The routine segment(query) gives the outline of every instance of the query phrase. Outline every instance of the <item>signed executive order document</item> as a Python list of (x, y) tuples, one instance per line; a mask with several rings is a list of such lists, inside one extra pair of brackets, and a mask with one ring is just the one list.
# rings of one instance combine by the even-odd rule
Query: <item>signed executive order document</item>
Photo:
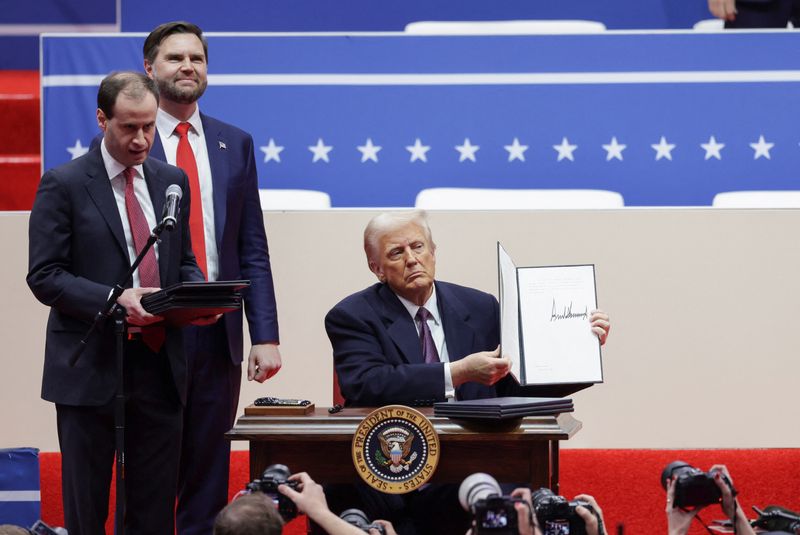
[(534, 385), (568, 383), (591, 383), (602, 382), (602, 363), (599, 339), (591, 330), (589, 323), (592, 310), (597, 308), (594, 265), (580, 265), (529, 267), (516, 267), (507, 252), (498, 242), (498, 264), (500, 288), (501, 336), (501, 353), (512, 360), (512, 373), (521, 385)]

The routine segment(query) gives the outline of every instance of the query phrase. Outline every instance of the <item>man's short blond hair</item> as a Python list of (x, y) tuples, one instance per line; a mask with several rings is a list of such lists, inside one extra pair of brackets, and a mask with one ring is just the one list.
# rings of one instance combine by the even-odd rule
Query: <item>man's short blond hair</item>
[(378, 249), (381, 237), (386, 234), (412, 223), (423, 229), (426, 238), (432, 250), (436, 249), (435, 248), (427, 218), (427, 213), (423, 210), (415, 210), (411, 211), (400, 211), (384, 212), (372, 218), (365, 229), (364, 234), (364, 247), (368, 262), (369, 263), (377, 262), (380, 251)]

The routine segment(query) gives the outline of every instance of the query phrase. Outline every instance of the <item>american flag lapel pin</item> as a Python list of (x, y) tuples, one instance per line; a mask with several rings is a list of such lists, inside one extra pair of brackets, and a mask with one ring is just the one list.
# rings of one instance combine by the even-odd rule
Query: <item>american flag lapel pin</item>
[(228, 149), (227, 148), (226, 144), (222, 141), (218, 141), (219, 145), (219, 149), (222, 150)]

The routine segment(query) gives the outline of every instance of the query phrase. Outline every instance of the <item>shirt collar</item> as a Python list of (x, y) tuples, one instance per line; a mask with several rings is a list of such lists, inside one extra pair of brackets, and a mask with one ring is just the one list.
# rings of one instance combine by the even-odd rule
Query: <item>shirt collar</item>
[[(159, 108), (157, 113), (156, 124), (157, 130), (167, 137), (175, 134), (175, 129), (179, 123), (183, 122), (168, 113), (160, 108)], [(198, 136), (202, 136), (203, 132), (202, 123), (199, 112), (199, 106), (196, 106), (195, 111), (186, 122), (190, 123), (193, 129), (197, 134)]]
[[(110, 180), (114, 179), (122, 173), (126, 167), (115, 159), (113, 157), (109, 152), (105, 144), (105, 138), (104, 136), (101, 146), (101, 153), (105, 169)], [(139, 165), (133, 166), (133, 168), (137, 173), (139, 177), (144, 178), (143, 167), (140, 163)]]
[[(436, 325), (441, 325), (441, 319), (438, 307), (437, 297), (435, 284), (434, 283), (432, 294), (423, 306), (428, 310)], [(397, 294), (395, 294), (406, 309), (413, 319), (416, 319), (416, 315), (420, 307), (412, 302)]]

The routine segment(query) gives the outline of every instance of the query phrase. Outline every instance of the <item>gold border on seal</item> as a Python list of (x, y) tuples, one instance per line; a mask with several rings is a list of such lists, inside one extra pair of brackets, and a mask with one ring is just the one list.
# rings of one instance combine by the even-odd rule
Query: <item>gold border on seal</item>
[[(359, 476), (370, 486), (378, 491), (390, 494), (404, 494), (419, 488), (430, 480), (436, 470), (440, 454), (440, 444), (438, 435), (432, 423), (420, 412), (412, 408), (401, 405), (388, 405), (374, 410), (361, 421), (354, 434), (352, 444), (352, 456), (355, 469)], [(391, 481), (372, 471), (366, 461), (366, 457), (369, 453), (365, 451), (366, 440), (373, 428), (387, 419), (399, 419), (404, 420), (410, 425), (418, 430), (420, 435), (424, 437), (427, 445), (427, 456), (424, 460), (424, 465), (415, 476), (405, 481)]]

